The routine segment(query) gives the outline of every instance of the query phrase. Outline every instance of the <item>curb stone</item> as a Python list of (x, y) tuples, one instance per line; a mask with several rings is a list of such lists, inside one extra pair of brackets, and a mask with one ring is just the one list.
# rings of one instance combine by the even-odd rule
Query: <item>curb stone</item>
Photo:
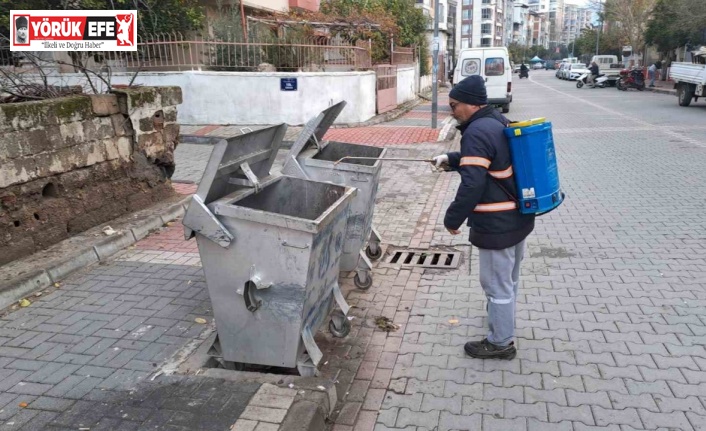
[[(47, 249), (6, 265), (0, 268), (0, 279), (4, 276), (5, 280), (0, 281), (0, 311), (36, 291), (43, 290), (62, 280), (75, 271), (106, 260), (116, 253), (134, 244), (165, 224), (183, 216), (192, 195), (181, 197), (176, 203), (163, 202), (146, 209), (119, 218), (67, 239)], [(121, 233), (96, 240), (94, 237), (109, 223)]]
[[(235, 383), (257, 383), (262, 385), (258, 392), (267, 392), (272, 396), (272, 388), (282, 393), (270, 405), (258, 399), (257, 394), (247, 403), (253, 412), (238, 420), (231, 429), (235, 431), (250, 431), (255, 429), (261, 422), (264, 426), (273, 426), (272, 417), (263, 417), (267, 412), (260, 411), (262, 421), (258, 419), (256, 411), (269, 408), (282, 409), (282, 399), (288, 397), (284, 393), (293, 393), (285, 415), (276, 425), (280, 431), (323, 431), (327, 422), (337, 407), (338, 397), (335, 378), (313, 377), (304, 377), (293, 375), (270, 374), (247, 371), (226, 370), (221, 368), (207, 368), (208, 351), (216, 336), (215, 331), (204, 338), (200, 345), (188, 354), (169, 366), (174, 373), (182, 375), (196, 375), (229, 381)], [(262, 398), (274, 398), (266, 396)]]

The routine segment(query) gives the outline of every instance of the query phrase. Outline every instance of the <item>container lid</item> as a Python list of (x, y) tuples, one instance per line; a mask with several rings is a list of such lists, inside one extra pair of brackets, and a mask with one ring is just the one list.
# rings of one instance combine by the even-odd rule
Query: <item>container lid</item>
[(537, 118), (519, 122), (510, 123), (509, 126), (514, 128), (519, 127), (519, 128), (523, 127), (527, 127), (535, 125), (544, 123), (547, 119), (544, 117), (539, 117), (541, 118)]
[(200, 233), (223, 247), (228, 247), (234, 238), (225, 226), (216, 218), (207, 205), (240, 189), (247, 188), (260, 189), (260, 179), (268, 176), (287, 128), (286, 124), (282, 124), (249, 133), (221, 140), (214, 147), (196, 193), (193, 197), (182, 222), (185, 229), (185, 239), (191, 239), (195, 233)]
[(224, 139), (217, 143), (213, 150), (196, 193), (200, 197), (204, 204), (208, 204), (229, 194), (239, 189), (259, 187), (255, 180), (268, 176), (287, 129), (286, 123), (245, 134)]
[(344, 100), (329, 107), (313, 118), (307, 123), (293, 144), (291, 149), (287, 157), (287, 161), (298, 156), (301, 152), (310, 147), (318, 148), (326, 133), (347, 104)]

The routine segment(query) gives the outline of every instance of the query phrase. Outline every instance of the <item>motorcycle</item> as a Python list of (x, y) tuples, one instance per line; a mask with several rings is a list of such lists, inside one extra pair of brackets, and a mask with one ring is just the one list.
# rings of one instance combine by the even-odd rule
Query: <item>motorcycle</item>
[(620, 70), (620, 77), (617, 82), (617, 89), (622, 91), (626, 91), (630, 88), (635, 88), (640, 91), (643, 91), (645, 88), (645, 83), (644, 76), (642, 70), (636, 68), (631, 70), (626, 69)]
[(522, 79), (523, 77), (525, 78), (529, 78), (529, 75), (528, 70), (520, 70), (519, 74), (519, 78)]
[[(604, 74), (599, 74), (594, 80), (594, 85), (599, 88), (603, 88), (607, 85), (608, 79)], [(590, 72), (586, 72), (579, 77), (577, 81), (576, 87), (580, 89), (587, 84), (588, 78), (590, 76)]]

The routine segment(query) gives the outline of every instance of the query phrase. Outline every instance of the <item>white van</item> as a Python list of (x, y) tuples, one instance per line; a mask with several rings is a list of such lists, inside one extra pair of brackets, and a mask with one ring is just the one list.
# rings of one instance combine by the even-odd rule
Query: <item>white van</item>
[(468, 48), (460, 51), (454, 73), (454, 85), (470, 75), (479, 75), (485, 78), (489, 104), (501, 107), (503, 113), (509, 113), (512, 97), (512, 72), (507, 47), (489, 47), (485, 48)]

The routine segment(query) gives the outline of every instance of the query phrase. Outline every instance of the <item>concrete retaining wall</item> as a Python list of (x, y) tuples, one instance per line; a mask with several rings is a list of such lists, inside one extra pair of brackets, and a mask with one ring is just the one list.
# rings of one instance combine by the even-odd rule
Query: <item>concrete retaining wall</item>
[(86, 96), (80, 95), (34, 102), (0, 104), (0, 265), (43, 249), (68, 237), (133, 211), (141, 209), (173, 194), (168, 178), (174, 170), (173, 152), (179, 133), (176, 104), (181, 103), (181, 89), (172, 87), (145, 88), (117, 91), (113, 94)]

